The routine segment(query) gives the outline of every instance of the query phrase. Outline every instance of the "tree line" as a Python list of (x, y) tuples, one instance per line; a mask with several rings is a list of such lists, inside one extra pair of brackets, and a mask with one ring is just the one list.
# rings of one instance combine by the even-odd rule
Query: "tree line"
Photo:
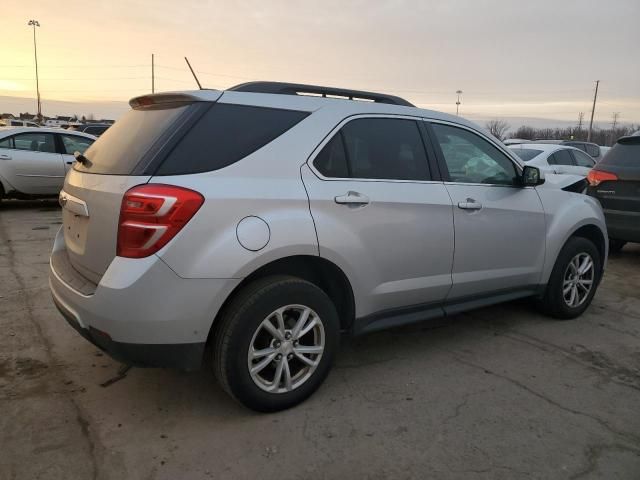
[[(586, 141), (588, 136), (588, 128), (569, 127), (559, 128), (536, 128), (528, 126), (522, 126), (517, 129), (512, 131), (510, 126), (505, 120), (491, 120), (485, 124), (485, 128), (502, 141), (508, 138), (514, 138), (530, 140), (552, 139), (563, 140), (577, 140)], [(632, 124), (628, 126), (617, 126), (615, 128), (601, 128), (595, 127), (592, 129), (591, 142), (604, 146), (610, 146), (614, 144), (617, 139), (623, 136), (630, 135), (639, 130), (640, 127)]]

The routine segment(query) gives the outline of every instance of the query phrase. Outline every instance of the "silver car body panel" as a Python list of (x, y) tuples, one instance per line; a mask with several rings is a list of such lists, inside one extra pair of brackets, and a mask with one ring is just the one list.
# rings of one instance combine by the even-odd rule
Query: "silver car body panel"
[[(78, 272), (96, 284), (95, 294), (85, 297), (61, 280), (52, 269), (51, 283), (54, 296), (86, 326), (93, 325), (123, 342), (156, 343), (184, 343), (205, 341), (220, 307), (242, 280), (270, 262), (293, 256), (319, 256), (333, 263), (346, 275), (354, 294), (356, 317), (360, 318), (411, 306), (434, 305), (439, 309), (447, 302), (472, 305), (468, 298), (489, 297), (508, 299), (505, 290), (525, 290), (545, 286), (561, 247), (576, 229), (588, 224), (597, 227), (606, 239), (606, 228), (600, 207), (593, 199), (546, 185), (525, 188), (430, 181), (407, 181), (323, 178), (312, 166), (314, 157), (343, 123), (357, 116), (391, 116), (436, 121), (466, 127), (494, 144), (521, 169), (523, 163), (499, 141), (469, 121), (446, 114), (409, 107), (317, 97), (239, 92), (184, 92), (197, 100), (307, 111), (313, 113), (273, 141), (232, 165), (206, 173), (166, 176), (99, 175), (69, 171), (63, 191), (85, 203), (88, 217), (64, 208), (62, 229), (53, 248), (66, 249), (71, 263)], [(206, 200), (198, 212), (176, 236), (157, 253), (143, 260), (116, 257), (119, 210), (123, 195), (131, 187), (148, 182), (182, 186), (200, 192)], [(268, 235), (256, 230), (257, 249), (244, 248), (238, 238), (238, 224), (247, 217), (258, 217), (267, 224)], [(369, 199), (364, 205), (337, 204), (335, 199), (352, 193)], [(482, 204), (482, 209), (471, 211), (457, 207), (471, 198)], [(250, 237), (242, 243), (253, 244)]]

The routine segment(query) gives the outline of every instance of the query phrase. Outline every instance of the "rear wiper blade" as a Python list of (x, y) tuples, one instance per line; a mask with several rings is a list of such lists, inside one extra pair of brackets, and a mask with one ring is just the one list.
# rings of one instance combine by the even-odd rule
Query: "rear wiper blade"
[(75, 151), (74, 154), (73, 154), (77, 162), (82, 163), (80, 164), (87, 165), (89, 162), (90, 164), (89, 159), (86, 158), (83, 154), (78, 151)]

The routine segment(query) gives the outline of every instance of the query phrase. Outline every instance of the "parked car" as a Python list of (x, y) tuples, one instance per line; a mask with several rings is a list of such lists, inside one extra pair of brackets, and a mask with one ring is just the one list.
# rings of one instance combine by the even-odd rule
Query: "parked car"
[(586, 177), (589, 172), (596, 164), (595, 160), (581, 150), (574, 147), (557, 144), (525, 143), (526, 144), (512, 145), (508, 147), (528, 165), (535, 166), (546, 172), (558, 174), (564, 174), (579, 175)]
[(597, 162), (603, 158), (603, 154), (600, 146), (594, 143), (582, 141), (572, 140), (535, 140), (534, 143), (543, 143), (565, 145), (574, 147), (579, 149), (585, 152)]
[(98, 137), (104, 133), (107, 129), (112, 126), (109, 124), (84, 124), (71, 126), (69, 128), (70, 131), (75, 131), (87, 133)]
[(598, 199), (603, 208), (610, 239), (610, 250), (615, 251), (621, 250), (627, 242), (640, 242), (640, 136), (628, 136), (620, 138), (599, 164), (588, 174), (588, 194)]
[(212, 367), (224, 389), (243, 404), (258, 411), (275, 411), (296, 405), (317, 389), (328, 373), (337, 351), (341, 331), (356, 335), (420, 321), (522, 297), (535, 297), (546, 312), (560, 319), (576, 318), (588, 307), (596, 291), (607, 257), (607, 235), (602, 210), (594, 198), (546, 185), (540, 169), (522, 164), (516, 155), (476, 125), (459, 117), (417, 108), (400, 98), (382, 94), (285, 83), (251, 82), (230, 89), (148, 95), (130, 100), (131, 109), (85, 152), (86, 161), (76, 163), (68, 175), (61, 195), (63, 225), (56, 237), (51, 258), (50, 288), (59, 311), (81, 335), (120, 361), (136, 365), (184, 368)]
[(40, 126), (35, 122), (23, 120), (13, 119), (0, 119), (0, 127), (9, 127), (26, 126), (36, 128)]
[(95, 141), (96, 137), (82, 133), (75, 133), (53, 128), (11, 127), (0, 130), (0, 198), (27, 198), (39, 196), (57, 196), (62, 188), (65, 175), (75, 161), (73, 154), (77, 151), (83, 153)]

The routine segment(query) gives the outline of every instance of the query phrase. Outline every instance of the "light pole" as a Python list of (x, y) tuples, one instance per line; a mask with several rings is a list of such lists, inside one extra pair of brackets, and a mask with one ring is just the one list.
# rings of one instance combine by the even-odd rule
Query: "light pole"
[(457, 96), (456, 107), (456, 114), (458, 117), (459, 113), (459, 107), (461, 103), (460, 97), (463, 92), (461, 91), (463, 90), (457, 90), (456, 92)]
[(36, 34), (36, 27), (40, 27), (40, 23), (36, 20), (32, 19), (28, 21), (28, 25), (33, 27), (34, 54), (35, 61), (36, 77), (37, 102), (37, 113), (38, 121), (42, 120), (40, 95), (39, 88), (38, 68), (37, 57)]

